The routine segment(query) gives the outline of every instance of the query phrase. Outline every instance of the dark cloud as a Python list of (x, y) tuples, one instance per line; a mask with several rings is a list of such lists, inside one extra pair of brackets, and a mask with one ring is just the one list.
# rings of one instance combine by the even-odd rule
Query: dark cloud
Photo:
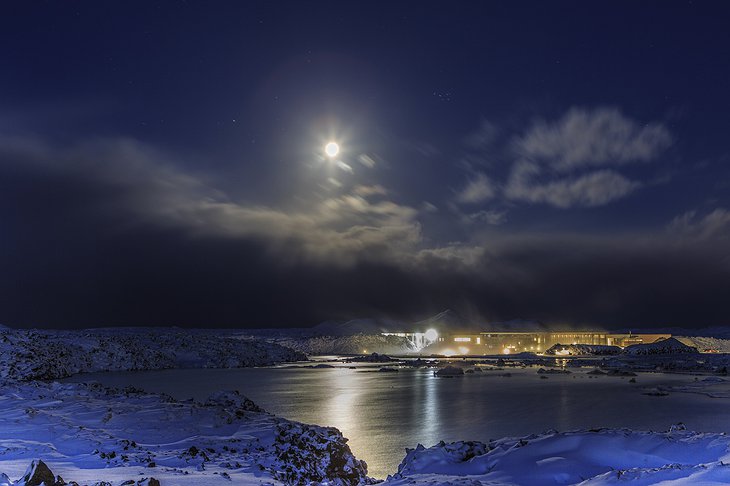
[(129, 140), (100, 141), (68, 148), (53, 148), (35, 140), (5, 139), (0, 146), (0, 220), (2, 224), (0, 292), (0, 320), (8, 325), (80, 327), (112, 325), (257, 326), (305, 326), (327, 319), (373, 315), (415, 320), (449, 307), (483, 321), (524, 317), (540, 319), (555, 325), (656, 326), (700, 326), (725, 324), (725, 299), (730, 287), (730, 264), (720, 229), (727, 226), (727, 212), (719, 208), (702, 218), (687, 213), (653, 235), (591, 237), (564, 235), (499, 236), (476, 243), (428, 244), (421, 236), (417, 210), (388, 200), (386, 188), (357, 186), (352, 193), (332, 195), (293, 211), (233, 202), (201, 177), (181, 171), (164, 154)]

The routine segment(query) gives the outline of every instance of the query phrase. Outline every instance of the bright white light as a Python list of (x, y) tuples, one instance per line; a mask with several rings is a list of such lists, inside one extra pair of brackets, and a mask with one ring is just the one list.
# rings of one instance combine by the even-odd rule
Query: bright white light
[(335, 142), (329, 142), (325, 147), (325, 152), (327, 156), (331, 158), (336, 156), (339, 152), (339, 145)]
[(447, 349), (443, 350), (442, 353), (440, 353), (447, 357), (449, 357), (453, 356), (457, 354), (456, 351), (455, 351), (451, 349)]
[(459, 350), (459, 354), (463, 355), (467, 355), (469, 352), (469, 348), (464, 346), (461, 346), (457, 349)]
[(510, 354), (511, 352), (510, 348), (504, 348), (503, 353), (504, 354)]
[(434, 329), (430, 329), (425, 332), (425, 337), (427, 341), (434, 342), (438, 338), (438, 334), (436, 330)]

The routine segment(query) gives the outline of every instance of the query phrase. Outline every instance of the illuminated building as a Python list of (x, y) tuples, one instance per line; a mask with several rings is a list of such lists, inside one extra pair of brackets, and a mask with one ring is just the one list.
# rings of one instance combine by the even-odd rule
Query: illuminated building
[(497, 332), (489, 331), (477, 333), (437, 333), (432, 330), (428, 330), (429, 335), (427, 340), (426, 333), (382, 333), (386, 335), (395, 335), (409, 338), (416, 346), (419, 351), (427, 346), (435, 353), (439, 353), (451, 355), (461, 355), (508, 354), (526, 352), (540, 353), (556, 344), (566, 344), (611, 345), (623, 347), (634, 344), (651, 343), (671, 337), (671, 334), (660, 334), (608, 333), (601, 331), (563, 331), (541, 332)]

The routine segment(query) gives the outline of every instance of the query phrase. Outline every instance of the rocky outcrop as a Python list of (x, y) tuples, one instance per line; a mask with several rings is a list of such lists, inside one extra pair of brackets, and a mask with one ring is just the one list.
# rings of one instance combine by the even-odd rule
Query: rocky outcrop
[(16, 483), (20, 486), (60, 486), (66, 484), (62, 479), (57, 482), (54, 475), (45, 463), (41, 460), (33, 460), (23, 477)]
[(436, 376), (445, 377), (461, 376), (464, 375), (464, 371), (461, 367), (449, 365), (440, 369), (436, 372)]
[(274, 446), (276, 459), (272, 472), (275, 478), (288, 484), (305, 484), (320, 483), (327, 480), (329, 484), (354, 486), (368, 481), (366, 462), (355, 458), (340, 431), (331, 427), (322, 427), (292, 422), (283, 422), (277, 426)]

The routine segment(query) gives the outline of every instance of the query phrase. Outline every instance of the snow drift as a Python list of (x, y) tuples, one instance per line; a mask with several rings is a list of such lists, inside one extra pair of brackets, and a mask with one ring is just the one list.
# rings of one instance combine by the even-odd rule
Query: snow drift
[(556, 485), (560, 484), (603, 485), (634, 480), (631, 484), (655, 484), (672, 478), (674, 485), (687, 484), (726, 484), (730, 479), (730, 437), (723, 434), (693, 433), (678, 427), (663, 433), (603, 429), (560, 433), (552, 432), (520, 438), (508, 438), (486, 442), (465, 442), (441, 443), (429, 448), (419, 446), (408, 451), (396, 474), (388, 478), (389, 484), (427, 484)]

